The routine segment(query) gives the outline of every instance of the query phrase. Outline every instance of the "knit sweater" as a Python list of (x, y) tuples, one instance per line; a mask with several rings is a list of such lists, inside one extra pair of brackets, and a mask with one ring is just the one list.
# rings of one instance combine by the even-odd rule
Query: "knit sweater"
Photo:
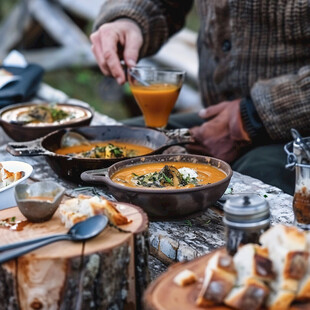
[[(258, 116), (271, 138), (278, 141), (291, 140), (290, 128), (296, 128), (302, 135), (310, 135), (310, 0), (196, 0), (196, 5), (200, 21), (200, 28), (197, 45), (199, 57), (199, 75), (200, 87), (203, 103), (207, 106), (238, 98), (250, 98), (250, 104), (254, 104)], [(156, 53), (165, 42), (175, 33), (183, 27), (186, 15), (191, 8), (192, 0), (106, 0), (95, 23), (96, 29), (102, 24), (119, 18), (126, 17), (133, 19), (140, 25), (143, 35), (144, 43), (139, 57), (144, 57)]]

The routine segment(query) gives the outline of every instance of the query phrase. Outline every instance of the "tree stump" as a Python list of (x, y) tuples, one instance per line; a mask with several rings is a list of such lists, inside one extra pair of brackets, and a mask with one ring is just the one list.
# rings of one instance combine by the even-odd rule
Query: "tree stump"
[[(148, 248), (148, 220), (146, 214), (138, 207), (123, 203), (117, 203), (118, 209), (133, 222), (121, 228), (130, 232), (122, 232), (113, 227), (108, 227), (97, 237), (86, 242), (76, 243), (68, 241), (63, 241), (48, 245), (16, 259), (0, 265), (0, 310), (17, 309), (25, 310), (40, 309), (59, 309), (63, 310), (78, 309), (84, 310), (89, 309), (141, 309), (140, 301), (144, 290), (149, 281), (147, 264)], [(43, 223), (29, 223), (20, 231), (13, 231), (6, 228), (0, 228), (1, 237), (0, 245), (21, 241), (52, 234), (66, 233), (68, 231), (61, 222), (57, 211), (51, 220)], [(16, 217), (16, 220), (25, 220), (18, 208), (16, 207), (0, 211), (0, 219)]]

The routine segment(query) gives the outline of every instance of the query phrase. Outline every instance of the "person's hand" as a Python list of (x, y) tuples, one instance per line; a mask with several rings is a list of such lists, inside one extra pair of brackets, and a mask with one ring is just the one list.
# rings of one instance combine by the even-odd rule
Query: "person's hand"
[(200, 126), (194, 127), (190, 129), (191, 134), (199, 144), (197, 145), (189, 145), (187, 150), (204, 154), (221, 159), (228, 162), (231, 162), (237, 158), (240, 153), (241, 148), (249, 144), (251, 140), (248, 135), (243, 126), (240, 111), (240, 99), (232, 101), (225, 101), (213, 106), (204, 109), (199, 112), (199, 116), (208, 120)]
[(140, 49), (142, 45), (143, 41), (142, 33), (139, 27), (135, 22), (128, 19), (120, 19), (113, 22), (104, 24), (95, 32), (90, 37), (92, 44), (92, 50), (95, 56), (97, 62), (102, 72), (106, 75), (113, 76), (119, 84), (125, 83), (126, 79), (124, 71), (120, 63), (120, 59), (124, 60), (126, 65), (130, 67), (135, 66), (138, 59)]

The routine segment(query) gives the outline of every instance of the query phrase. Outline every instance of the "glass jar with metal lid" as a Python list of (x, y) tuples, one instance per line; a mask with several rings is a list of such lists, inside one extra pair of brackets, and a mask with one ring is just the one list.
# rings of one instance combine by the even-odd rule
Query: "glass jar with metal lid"
[(270, 211), (268, 202), (260, 196), (255, 194), (247, 194), (245, 195), (240, 195), (229, 198), (224, 205), (224, 214), (223, 221), (225, 225), (226, 243), (227, 252), (232, 255), (235, 254), (239, 246), (240, 245), (248, 243), (258, 243), (260, 235), (270, 227)]

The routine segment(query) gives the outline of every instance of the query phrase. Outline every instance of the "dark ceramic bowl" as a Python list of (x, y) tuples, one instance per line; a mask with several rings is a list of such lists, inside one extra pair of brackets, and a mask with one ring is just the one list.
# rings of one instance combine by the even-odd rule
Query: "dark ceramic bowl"
[(56, 183), (51, 181), (43, 181), (30, 184), (18, 184), (15, 188), (15, 197), (18, 207), (21, 212), (29, 221), (34, 222), (43, 222), (49, 220), (53, 215), (57, 209), (61, 201), (65, 191), (63, 187)]
[[(148, 214), (151, 219), (174, 219), (182, 217), (205, 210), (212, 205), (223, 195), (229, 184), (232, 174), (232, 168), (225, 162), (215, 158), (197, 155), (154, 155), (145, 157), (131, 159), (119, 162), (106, 169), (102, 169), (87, 171), (81, 174), (81, 179), (87, 182), (106, 185), (111, 193), (117, 200), (134, 204), (140, 206)], [(146, 188), (134, 188), (123, 186), (112, 181), (111, 178), (117, 171), (124, 168), (145, 163), (160, 162), (186, 162), (208, 164), (220, 169), (226, 174), (225, 178), (215, 183), (192, 188), (169, 190), (162, 190)]]
[(40, 105), (48, 105), (48, 102), (39, 102), (37, 103), (26, 103), (11, 105), (0, 110), (0, 124), (7, 135), (11, 138), (16, 141), (28, 141), (42, 137), (56, 130), (68, 127), (76, 127), (89, 125), (93, 117), (93, 113), (92, 109), (83, 105), (67, 103), (57, 103), (57, 106), (66, 108), (75, 109), (82, 115), (79, 117), (53, 124), (46, 123), (39, 126), (37, 125), (23, 124), (18, 122), (14, 120), (14, 114), (17, 113), (18, 109), (27, 109), (39, 104)]

